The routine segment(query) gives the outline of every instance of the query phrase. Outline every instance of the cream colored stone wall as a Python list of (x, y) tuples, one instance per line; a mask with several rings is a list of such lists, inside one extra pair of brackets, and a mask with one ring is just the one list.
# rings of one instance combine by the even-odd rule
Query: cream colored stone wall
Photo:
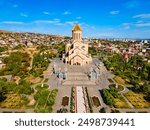
[(92, 62), (92, 58), (91, 57), (88, 53), (88, 44), (83, 44), (82, 41), (82, 33), (81, 29), (82, 30), (79, 25), (76, 24), (72, 31), (72, 44), (66, 44), (65, 51), (66, 51), (65, 54), (66, 55), (64, 60), (65, 60), (66, 63), (73, 65), (82, 65), (82, 66), (86, 64), (90, 64), (88, 63)]

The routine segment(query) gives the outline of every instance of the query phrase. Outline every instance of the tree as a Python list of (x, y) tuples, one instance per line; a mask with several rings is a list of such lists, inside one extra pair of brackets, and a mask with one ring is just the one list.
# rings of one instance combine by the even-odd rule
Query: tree
[(142, 89), (145, 93), (149, 94), (147, 93), (150, 93), (150, 86), (148, 82), (146, 82), (142, 85)]
[(33, 89), (31, 87), (31, 83), (26, 81), (27, 80), (22, 80), (19, 84), (15, 89), (14, 91), (20, 94), (25, 94), (30, 95), (33, 91)]
[(57, 89), (53, 89), (55, 90), (52, 90), (47, 102), (49, 106), (50, 104), (52, 107), (55, 103), (55, 99), (57, 95), (58, 90)]
[(8, 47), (6, 46), (2, 46), (4, 47), (0, 47), (0, 52), (4, 52), (4, 51), (8, 50)]
[(62, 109), (57, 110), (57, 113), (68, 113), (68, 109), (64, 108), (60, 108)]
[(20, 52), (12, 52), (9, 57), (4, 58), (4, 62), (6, 65), (5, 73), (6, 71), (8, 74), (17, 75), (23, 77), (26, 73), (27, 75), (28, 70), (29, 62), (30, 61), (29, 56), (28, 54)]
[(111, 113), (120, 113), (120, 111), (116, 109), (113, 110), (112, 108)]
[(99, 111), (101, 113), (106, 113), (106, 108), (102, 107)]
[(101, 91), (103, 99), (104, 99), (104, 101), (106, 104), (112, 106), (110, 107), (114, 106), (115, 102), (114, 103), (114, 98), (111, 94), (107, 89), (102, 89)]
[(5, 86), (6, 85), (4, 79), (0, 79), (0, 102), (1, 102), (6, 98), (5, 95), (6, 91)]
[(50, 97), (47, 102), (49, 106), (50, 104), (52, 107), (55, 103), (55, 101), (54, 97)]

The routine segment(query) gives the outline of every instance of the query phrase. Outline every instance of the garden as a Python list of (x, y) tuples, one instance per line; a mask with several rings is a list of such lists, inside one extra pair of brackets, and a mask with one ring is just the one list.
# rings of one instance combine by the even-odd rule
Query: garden
[(0, 106), (1, 108), (5, 108), (20, 109), (25, 108), (25, 107), (28, 103), (28, 99), (24, 96), (22, 96), (18, 94), (11, 93), (7, 93), (5, 96), (6, 98), (2, 103), (1, 101)]
[(49, 91), (45, 89), (41, 90), (40, 88), (39, 91), (35, 94), (34, 99), (35, 97), (36, 103), (37, 103), (35, 108), (35, 112), (42, 113), (51, 113), (53, 111), (52, 107), (55, 103), (56, 98), (58, 91), (57, 89), (53, 89), (52, 91)]
[(116, 76), (115, 75), (114, 80), (119, 84), (125, 85), (125, 80), (118, 76)]
[(125, 96), (132, 105), (136, 108), (149, 108), (150, 107), (150, 103), (146, 100), (145, 101), (145, 97), (146, 95), (142, 93), (136, 93), (132, 91), (127, 92), (125, 95), (124, 93)]
[(72, 87), (71, 89), (71, 93), (70, 106), (70, 111), (71, 113), (75, 113), (75, 87)]
[(128, 104), (125, 100), (123, 96), (122, 95), (118, 93), (118, 89), (115, 87), (111, 87), (108, 89), (103, 89), (100, 91), (103, 99), (105, 103), (111, 107), (120, 108), (130, 108)]
[[(89, 95), (87, 87), (85, 87), (85, 90), (88, 102), (88, 105), (91, 113), (93, 113), (92, 103), (91, 98)], [(97, 105), (97, 104), (96, 103), (96, 105)]]
[(45, 84), (40, 84), (38, 85), (34, 88), (38, 91), (42, 90), (50, 88), (49, 87), (49, 85)]

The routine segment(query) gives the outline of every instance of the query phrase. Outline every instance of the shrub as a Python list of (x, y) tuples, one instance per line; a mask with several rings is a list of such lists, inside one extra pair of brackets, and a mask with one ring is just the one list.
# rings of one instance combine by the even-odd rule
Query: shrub
[(46, 84), (43, 84), (43, 87), (42, 84), (38, 85), (34, 88), (38, 91), (43, 90), (44, 89), (46, 89), (50, 86)]
[(64, 108), (60, 108), (62, 109), (57, 110), (57, 113), (68, 113), (68, 109)]
[(87, 87), (85, 87), (85, 90), (87, 95), (88, 103), (90, 110), (91, 113), (93, 113), (93, 110), (91, 100), (88, 93)]
[(75, 104), (73, 100), (74, 96), (73, 95), (74, 91), (73, 90), (73, 86), (71, 89), (71, 93), (70, 106), (70, 112), (73, 113), (74, 111), (73, 112), (73, 107)]
[(104, 107), (100, 109), (99, 112), (102, 113), (106, 113), (106, 107), (105, 109)]
[(114, 103), (114, 98), (109, 92), (107, 89), (102, 89), (101, 91), (103, 99), (106, 104), (112, 106), (110, 107), (114, 106), (115, 102)]
[(57, 95), (58, 91), (59, 90), (56, 89), (52, 90), (48, 99), (47, 104), (53, 106), (55, 103), (55, 99)]
[(115, 76), (114, 79), (117, 83), (122, 84), (123, 84), (124, 86), (125, 82), (121, 77), (117, 76)]
[(22, 80), (19, 84), (14, 90), (16, 92), (20, 94), (25, 94), (30, 95), (33, 91), (33, 89), (31, 87), (31, 83), (24, 80)]

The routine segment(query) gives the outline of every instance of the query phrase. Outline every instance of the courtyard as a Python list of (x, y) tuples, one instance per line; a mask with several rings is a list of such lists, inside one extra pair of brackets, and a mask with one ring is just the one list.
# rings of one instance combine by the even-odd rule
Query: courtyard
[[(49, 79), (47, 83), (49, 84), (51, 90), (52, 89), (58, 89), (58, 94), (56, 98), (56, 102), (53, 107), (54, 112), (56, 112), (61, 108), (69, 109), (67, 110), (70, 111), (70, 100), (68, 104), (68, 99), (71, 100), (71, 88), (74, 87), (78, 86), (87, 87), (89, 95), (91, 102), (93, 102), (92, 109), (93, 107), (93, 112), (99, 112), (99, 110), (102, 106), (106, 106), (103, 102), (103, 100), (100, 95), (98, 90), (104, 88), (108, 88), (109, 82), (107, 79), (113, 77), (113, 75), (111, 73), (107, 72), (106, 68), (103, 66), (97, 67), (98, 64), (102, 64), (101, 63), (100, 61), (96, 59), (90, 64), (83, 66), (72, 66), (64, 63), (61, 61), (62, 60), (57, 58), (49, 65), (48, 70), (48, 71), (52, 71), (55, 66), (55, 69), (60, 71), (63, 72), (67, 71), (67, 79), (64, 80), (64, 79), (59, 78), (56, 74), (52, 73), (49, 77), (45, 77)], [(98, 68), (100, 72), (100, 76), (96, 79), (92, 80), (90, 79), (89, 75), (91, 68), (95, 69)], [(66, 99), (64, 98), (67, 97)], [(63, 100), (63, 105), (62, 103)], [(94, 97), (96, 98), (93, 98)]]

